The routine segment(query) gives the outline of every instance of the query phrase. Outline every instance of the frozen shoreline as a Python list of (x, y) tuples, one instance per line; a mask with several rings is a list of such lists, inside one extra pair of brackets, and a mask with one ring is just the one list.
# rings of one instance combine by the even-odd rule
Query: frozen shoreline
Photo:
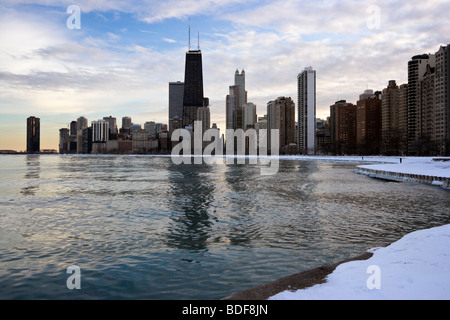
[(364, 174), (374, 178), (403, 182), (412, 181), (428, 183), (450, 189), (450, 157), (394, 157), (372, 156), (282, 156), (281, 159), (303, 161), (310, 160), (334, 162), (349, 162), (359, 164), (355, 172), (360, 174)]
[[(399, 240), (386, 247), (371, 249), (373, 256), (366, 260), (361, 260), (343, 263), (337, 266), (335, 270), (326, 277), (326, 283), (318, 284), (308, 288), (295, 291), (283, 291), (269, 298), (271, 300), (369, 300), (450, 300), (450, 224), (438, 227), (416, 231), (406, 235)], [(373, 285), (378, 281), (378, 287)], [(374, 282), (376, 276), (378, 280)]]
[[(417, 299), (426, 300), (431, 299), (446, 300), (450, 299), (450, 224), (444, 226), (413, 232), (405, 236), (396, 242), (386, 247), (372, 249), (373, 256), (369, 259), (344, 263), (338, 266), (332, 273), (328, 275), (324, 284), (318, 284), (312, 287), (295, 291), (282, 291), (269, 299), (288, 299), (292, 300), (305, 299), (347, 299), (351, 300), (362, 299), (385, 299), (389, 300), (402, 299)], [(390, 174), (399, 174), (406, 179), (413, 176), (436, 177), (450, 179), (450, 158), (432, 157), (400, 157), (383, 157), (302, 157), (297, 160), (309, 159), (331, 161), (364, 161), (377, 162), (377, 164), (366, 164), (357, 166), (360, 171), (378, 171)], [(379, 288), (369, 289), (371, 276), (369, 270), (379, 270)], [(446, 161), (432, 161), (436, 158), (448, 160)], [(373, 266), (378, 269), (368, 269)]]
[[(442, 226), (413, 232), (386, 247), (369, 249), (366, 254), (371, 254), (369, 258), (363, 255), (349, 262), (343, 262), (336, 265), (320, 267), (266, 284), (231, 296), (231, 298), (254, 299), (281, 286), (288, 287), (289, 281), (302, 284), (311, 283), (298, 290), (283, 290), (262, 299), (277, 300), (450, 300), (450, 224)], [(408, 181), (408, 176), (418, 175), (426, 177), (446, 179), (450, 178), (450, 158), (439, 158), (447, 161), (433, 161), (434, 157), (395, 157), (387, 157), (377, 156), (367, 157), (355, 156), (339, 157), (317, 156), (281, 156), (280, 159), (305, 161), (310, 160), (337, 162), (349, 162), (358, 163), (357, 172), (366, 174), (370, 171), (379, 171), (389, 176), (400, 175)]]

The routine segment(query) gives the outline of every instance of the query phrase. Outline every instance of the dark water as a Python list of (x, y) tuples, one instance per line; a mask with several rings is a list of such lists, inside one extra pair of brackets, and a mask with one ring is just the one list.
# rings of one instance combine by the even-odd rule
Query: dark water
[[(262, 176), (258, 165), (174, 165), (169, 157), (125, 156), (21, 156), (0, 156), (0, 299), (219, 299), (237, 291), (255, 286), (294, 273), (354, 256), (374, 247), (386, 245), (413, 231), (449, 223), (450, 192), (437, 187), (411, 183), (389, 183), (354, 174), (355, 164), (308, 161), (282, 160), (277, 175)], [(65, 283), (70, 275), (66, 272), (69, 265), (77, 265), (81, 271), (81, 290), (69, 290)]]

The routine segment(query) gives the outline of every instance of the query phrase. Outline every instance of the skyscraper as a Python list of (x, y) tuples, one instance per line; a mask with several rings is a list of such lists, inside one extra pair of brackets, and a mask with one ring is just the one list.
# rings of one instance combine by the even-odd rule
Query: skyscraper
[(202, 59), (202, 54), (200, 49), (196, 50), (189, 50), (186, 54), (185, 69), (185, 77), (184, 84), (182, 126), (193, 126), (195, 120), (197, 120), (197, 109), (200, 107), (208, 107), (208, 99), (204, 97), (203, 86)]
[(354, 153), (356, 149), (357, 129), (356, 125), (357, 109), (356, 105), (349, 103), (345, 100), (336, 101), (335, 104), (330, 106), (330, 122), (331, 140), (337, 153), (342, 154)]
[[(183, 115), (183, 108), (184, 98), (183, 100), (184, 92), (184, 82), (178, 81), (176, 82), (169, 82), (169, 132), (172, 132), (174, 130), (172, 124), (173, 119), (176, 117), (180, 119)], [(182, 124), (178, 124), (178, 128), (182, 128)]]
[(95, 142), (105, 142), (109, 140), (109, 122), (106, 121), (102, 119), (96, 121), (92, 121), (91, 126), (92, 124), (92, 141)]
[(408, 112), (408, 137), (407, 135), (409, 149), (410, 152), (415, 153), (413, 142), (419, 139), (420, 133), (420, 117), (419, 113), (420, 111), (420, 84), (424, 77), (427, 71), (427, 66), (430, 65), (433, 69), (435, 66), (435, 55), (424, 54), (413, 56), (408, 63)]
[(407, 151), (407, 128), (408, 124), (407, 119), (407, 94), (408, 88), (407, 84), (404, 84), (399, 87), (394, 80), (390, 80), (387, 87), (382, 92), (382, 104), (381, 108), (382, 120), (381, 125), (382, 147), (382, 152), (386, 154), (401, 154)]
[(234, 85), (229, 86), (229, 93), (226, 97), (226, 129), (245, 129), (243, 126), (243, 116), (242, 111), (243, 105), (247, 103), (247, 92), (245, 89), (245, 72), (243, 69), (240, 74), (236, 69), (234, 80)]
[(88, 119), (82, 116), (77, 119), (77, 138), (76, 143), (77, 141), (77, 153), (83, 153), (83, 130), (87, 128), (88, 126)]
[(122, 117), (122, 129), (125, 130), (129, 130), (127, 131), (131, 130), (131, 128), (132, 122), (131, 117)]
[(435, 103), (436, 101), (435, 109), (436, 119), (435, 117), (436, 129), (436, 135), (435, 139), (439, 153), (442, 154), (450, 154), (450, 79), (450, 43), (449, 45), (440, 47), (436, 54), (436, 66)]
[(268, 145), (272, 146), (270, 130), (275, 129), (279, 129), (279, 146), (280, 148), (288, 146), (293, 143), (295, 143), (295, 105), (290, 97), (280, 97), (273, 101), (270, 101), (267, 105), (267, 128), (269, 129), (268, 136)]
[(366, 154), (379, 154), (381, 137), (380, 131), (381, 121), (381, 100), (380, 98), (381, 94), (380, 90), (374, 93), (373, 90), (365, 90), (357, 102), (356, 128), (357, 132), (356, 134), (359, 153)]
[(298, 140), (297, 138), (299, 152), (306, 154), (315, 154), (316, 116), (316, 71), (311, 68), (313, 67), (306, 67), (303, 72), (299, 74), (297, 78), (298, 82)]
[(410, 148), (409, 153), (420, 155), (432, 155), (437, 154), (446, 155), (450, 153), (450, 45), (445, 46), (440, 46), (439, 50), (434, 54), (414, 56), (408, 64), (408, 145)]
[(242, 109), (242, 121), (243, 127), (242, 129), (246, 130), (250, 128), (254, 128), (257, 121), (256, 106), (256, 105), (250, 102), (248, 103), (243, 104)]
[(210, 129), (210, 112), (209, 107), (201, 107), (197, 109), (197, 120), (202, 121), (202, 131), (203, 133), (207, 130)]
[[(116, 118), (111, 116), (107, 117), (103, 117), (103, 121), (104, 120), (109, 123), (109, 132), (110, 136), (109, 139), (113, 138), (112, 137), (112, 135), (116, 135), (118, 133), (117, 126)], [(115, 139), (117, 139), (116, 137)]]
[(27, 152), (30, 153), (36, 153), (40, 151), (40, 118), (34, 117), (35, 116), (30, 116), (27, 120)]

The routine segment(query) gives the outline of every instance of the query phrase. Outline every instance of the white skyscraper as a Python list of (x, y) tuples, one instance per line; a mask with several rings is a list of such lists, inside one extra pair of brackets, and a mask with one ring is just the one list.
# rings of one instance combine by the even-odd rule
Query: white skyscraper
[(306, 67), (303, 72), (299, 74), (297, 78), (298, 82), (298, 140), (297, 138), (299, 152), (305, 154), (315, 154), (316, 117), (316, 71), (311, 68), (313, 67)]
[(97, 121), (92, 121), (92, 141), (95, 142), (105, 142), (109, 140), (109, 122), (101, 119)]

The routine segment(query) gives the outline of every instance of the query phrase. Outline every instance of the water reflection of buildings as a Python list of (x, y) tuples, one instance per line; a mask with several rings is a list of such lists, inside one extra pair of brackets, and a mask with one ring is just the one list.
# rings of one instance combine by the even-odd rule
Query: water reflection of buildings
[(27, 155), (25, 159), (26, 163), (26, 172), (24, 177), (27, 183), (21, 190), (22, 195), (29, 195), (34, 196), (36, 192), (37, 192), (39, 188), (40, 168), (40, 162), (39, 155)]
[(210, 236), (212, 222), (208, 211), (213, 200), (214, 186), (215, 182), (209, 179), (205, 173), (209, 172), (209, 166), (176, 165), (172, 163), (168, 165), (170, 189), (171, 194), (169, 200), (172, 211), (170, 218), (172, 221), (168, 229), (169, 233), (167, 240), (169, 246), (187, 250), (203, 250), (207, 249), (207, 243)]

